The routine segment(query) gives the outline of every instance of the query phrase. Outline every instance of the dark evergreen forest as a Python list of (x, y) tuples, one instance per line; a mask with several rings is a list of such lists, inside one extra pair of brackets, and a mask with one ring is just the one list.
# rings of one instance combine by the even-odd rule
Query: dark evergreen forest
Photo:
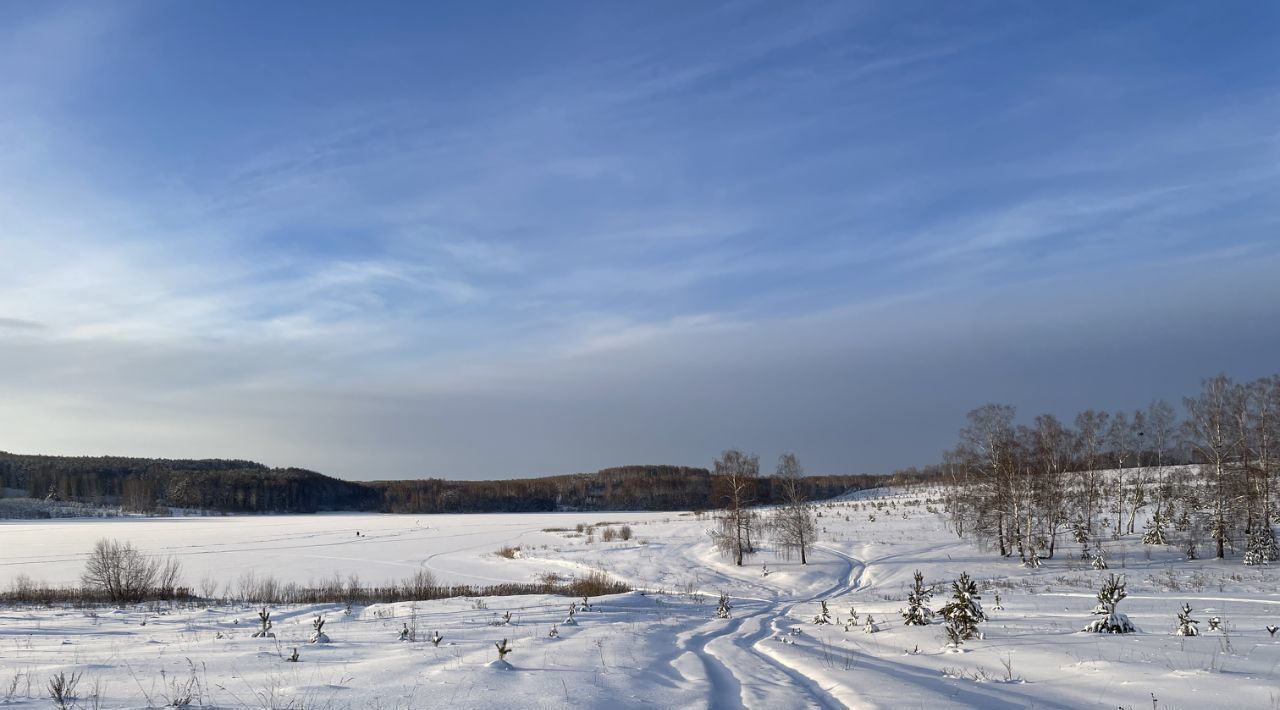
[[(29, 497), (117, 506), (131, 512), (161, 513), (173, 507), (230, 513), (309, 513), (323, 511), (361, 511), (403, 513), (526, 512), (564, 510), (702, 510), (716, 507), (723, 481), (705, 468), (662, 465), (641, 465), (610, 468), (591, 473), (486, 481), (457, 481), (433, 479), (361, 482), (347, 481), (299, 468), (269, 468), (253, 461), (212, 459), (186, 460), (115, 457), (70, 457), (0, 453), (0, 485), (24, 492)], [(905, 472), (890, 477), (870, 475), (825, 475), (804, 477), (802, 485), (808, 499), (830, 498), (848, 491), (900, 482), (920, 474)], [(776, 501), (771, 479), (763, 477), (756, 481), (756, 501), (767, 504)]]

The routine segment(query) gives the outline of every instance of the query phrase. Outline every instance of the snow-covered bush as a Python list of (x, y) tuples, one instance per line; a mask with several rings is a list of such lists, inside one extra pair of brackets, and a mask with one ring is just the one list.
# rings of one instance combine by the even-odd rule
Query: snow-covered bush
[(1098, 603), (1092, 613), (1101, 617), (1089, 623), (1083, 630), (1087, 632), (1123, 634), (1136, 632), (1137, 628), (1125, 614), (1116, 611), (1116, 607), (1127, 595), (1123, 577), (1111, 574), (1097, 594)]
[(908, 595), (908, 607), (900, 612), (906, 625), (929, 625), (933, 612), (927, 605), (932, 597), (932, 588), (924, 585), (922, 573), (917, 569), (914, 574), (913, 586)]
[(831, 620), (826, 601), (820, 601), (821, 605), (821, 610), (819, 614), (814, 617), (813, 622), (816, 625), (823, 625), (830, 624)]

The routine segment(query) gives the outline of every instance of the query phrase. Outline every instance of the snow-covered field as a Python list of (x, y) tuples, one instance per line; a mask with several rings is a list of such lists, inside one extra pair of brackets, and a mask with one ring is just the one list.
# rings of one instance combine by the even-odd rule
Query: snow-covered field
[[(1280, 642), (1264, 628), (1280, 622), (1280, 572), (1230, 561), (1183, 561), (1175, 548), (1146, 548), (1134, 536), (1109, 544), (1110, 571), (1126, 574), (1130, 596), (1121, 605), (1142, 631), (1125, 637), (1084, 633), (1103, 573), (1079, 561), (1079, 546), (1068, 544), (1036, 571), (959, 541), (918, 491), (866, 495), (820, 506), (822, 538), (808, 567), (765, 552), (737, 569), (714, 554), (706, 533), (711, 521), (678, 512), (428, 516), (348, 515), (0, 522), (0, 586), (22, 575), (56, 584), (77, 580), (87, 552), (97, 538), (129, 540), (147, 552), (179, 555), (192, 588), (207, 578), (232, 591), (245, 571), (303, 583), (357, 575), (365, 584), (400, 581), (424, 567), (445, 583), (486, 584), (603, 569), (644, 591), (600, 598), (566, 625), (571, 599), (547, 596), (495, 597), (365, 606), (288, 606), (272, 609), (275, 639), (252, 638), (258, 610), (242, 605), (0, 609), (0, 705), (48, 708), (47, 680), (57, 672), (80, 675), (76, 701), (83, 707), (159, 707), (189, 697), (192, 706), (285, 708), (538, 707), (1070, 707), (1145, 708), (1280, 707)], [(906, 627), (898, 613), (915, 569), (940, 586), (931, 606), (941, 607), (951, 580), (965, 570), (979, 580), (989, 620), (961, 653), (946, 651), (941, 626)], [(1204, 635), (1187, 638), (1172, 635), (1177, 608), (1190, 602)], [(311, 619), (323, 614), (331, 644), (310, 644)], [(503, 638), (511, 642), (510, 670), (489, 667)], [(731, 619), (713, 618), (719, 593), (732, 597)], [(602, 541), (604, 528), (633, 529), (632, 540)], [(824, 599), (836, 624), (814, 625)], [(521, 548), (513, 560), (494, 554), (507, 545)], [(416, 641), (397, 640), (406, 623), (416, 631)], [(590, 539), (575, 528), (604, 522)], [(881, 631), (865, 633), (866, 616), (872, 614)], [(1225, 631), (1206, 628), (1212, 616), (1221, 617)], [(862, 620), (846, 631), (851, 606)], [(445, 638), (437, 647), (427, 639), (434, 630)], [(298, 663), (284, 660), (297, 647)]]

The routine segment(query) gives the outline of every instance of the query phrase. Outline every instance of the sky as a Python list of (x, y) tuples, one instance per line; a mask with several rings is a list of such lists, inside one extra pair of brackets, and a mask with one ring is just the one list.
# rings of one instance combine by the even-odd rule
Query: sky
[(1219, 371), (1243, 380), (1280, 372), (1280, 6), (1274, 3), (558, 2), (122, 2), (7, 2), (0, 5), (0, 450), (23, 453), (245, 458), (355, 479), (520, 477), (650, 462), (706, 466), (728, 446), (758, 453), (765, 468), (788, 450), (812, 473), (878, 472), (938, 461), (971, 409), (991, 401), (1013, 404), (1024, 417), (1179, 400)]

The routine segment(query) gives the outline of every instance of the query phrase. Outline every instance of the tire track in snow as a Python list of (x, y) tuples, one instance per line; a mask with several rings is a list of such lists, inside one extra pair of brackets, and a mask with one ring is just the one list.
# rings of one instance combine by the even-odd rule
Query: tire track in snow
[[(678, 637), (677, 646), (687, 653), (692, 653), (701, 660), (710, 688), (710, 708), (762, 706), (768, 701), (763, 697), (756, 697), (751, 691), (762, 686), (777, 685), (779, 681), (801, 690), (807, 696), (805, 706), (821, 708), (842, 708), (847, 706), (816, 680), (760, 645), (779, 632), (778, 620), (785, 618), (798, 605), (850, 592), (858, 588), (865, 566), (861, 561), (831, 548), (818, 548), (846, 563), (843, 579), (830, 587), (807, 598), (766, 602), (763, 606), (709, 630)], [(743, 660), (754, 661), (755, 668), (744, 667)]]

